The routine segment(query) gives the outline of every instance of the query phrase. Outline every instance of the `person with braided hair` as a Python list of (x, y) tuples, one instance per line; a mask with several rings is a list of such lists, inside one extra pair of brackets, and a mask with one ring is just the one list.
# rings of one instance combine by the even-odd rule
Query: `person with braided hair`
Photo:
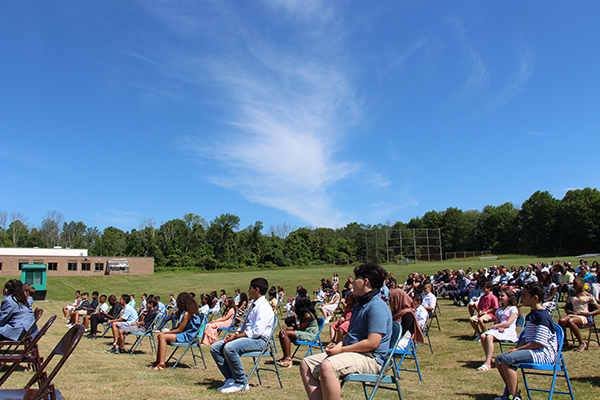
[(4, 289), (4, 296), (0, 308), (0, 340), (10, 340), (15, 341), (20, 339), (31, 327), (35, 323), (35, 318), (33, 312), (28, 304), (27, 297), (24, 291), (22, 282), (18, 280), (10, 280), (6, 282)]

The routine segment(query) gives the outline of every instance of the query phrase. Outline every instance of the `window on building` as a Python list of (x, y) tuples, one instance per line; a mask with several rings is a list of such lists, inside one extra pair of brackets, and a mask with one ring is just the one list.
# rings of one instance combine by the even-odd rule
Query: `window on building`
[(82, 263), (81, 266), (81, 270), (84, 271), (90, 271), (91, 269), (91, 263)]
[(0, 262), (0, 272), (2, 269), (2, 262)]
[(103, 271), (104, 269), (104, 264), (102, 263), (95, 263), (95, 271)]
[(22, 266), (23, 264), (27, 264), (30, 262), (27, 260), (19, 260), (18, 265), (18, 270), (20, 271), (22, 270)]
[(48, 270), (51, 271), (57, 271), (57, 269), (58, 263), (54, 262), (50, 262), (49, 264), (48, 262)]
[(68, 271), (77, 271), (77, 262), (69, 262), (68, 265)]

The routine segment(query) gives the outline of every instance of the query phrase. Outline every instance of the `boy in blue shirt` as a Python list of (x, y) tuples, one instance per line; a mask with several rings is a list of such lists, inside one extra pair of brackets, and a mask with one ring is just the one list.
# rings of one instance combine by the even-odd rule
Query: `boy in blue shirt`
[(527, 316), (522, 336), (515, 349), (511, 350), (496, 357), (496, 366), (506, 386), (504, 395), (494, 400), (521, 400), (520, 392), (517, 392), (518, 382), (517, 369), (521, 363), (534, 363), (553, 364), (556, 359), (558, 349), (557, 336), (552, 318), (546, 309), (541, 305), (546, 291), (540, 282), (530, 282), (525, 285), (522, 292), (522, 301), (523, 305), (530, 307), (531, 311)]
[(379, 373), (387, 357), (392, 333), (392, 315), (388, 306), (381, 298), (380, 289), (384, 283), (387, 273), (380, 265), (371, 263), (359, 265), (354, 269), (355, 279), (353, 284), (354, 294), (357, 298), (352, 313), (347, 335), (338, 343), (331, 342), (324, 353), (318, 354), (305, 358), (300, 365), (301, 378), (309, 398), (339, 399), (341, 395), (341, 389), (339, 377), (351, 373)]

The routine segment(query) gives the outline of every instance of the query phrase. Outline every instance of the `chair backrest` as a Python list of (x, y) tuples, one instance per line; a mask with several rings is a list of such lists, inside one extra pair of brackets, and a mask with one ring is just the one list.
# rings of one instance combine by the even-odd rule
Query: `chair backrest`
[(557, 344), (558, 342), (557, 351), (556, 363), (560, 363), (560, 358), (562, 355), (562, 351), (564, 336), (564, 331), (561, 326), (555, 323), (554, 325), (557, 338)]
[(53, 315), (42, 327), (26, 346), (23, 352), (23, 355), (26, 355), (32, 351), (35, 347), (40, 339), (43, 337), (50, 327), (53, 324), (57, 317), (56, 315)]
[[(75, 325), (65, 334), (61, 340), (47, 358), (37, 372), (26, 385), (24, 389), (28, 389), (36, 382), (40, 381), (40, 387), (37, 393), (33, 399), (40, 399), (46, 396), (53, 380), (82, 338), (85, 328), (81, 325)], [(46, 375), (45, 369), (56, 354), (63, 357), (61, 358), (50, 373)]]
[(519, 311), (519, 314), (516, 323), (516, 327), (519, 328), (523, 328), (525, 324), (525, 315)]
[(201, 321), (200, 325), (198, 329), (196, 337), (197, 337), (198, 343), (200, 343), (201, 339), (202, 339), (207, 322), (207, 317), (204, 315), (200, 315)]

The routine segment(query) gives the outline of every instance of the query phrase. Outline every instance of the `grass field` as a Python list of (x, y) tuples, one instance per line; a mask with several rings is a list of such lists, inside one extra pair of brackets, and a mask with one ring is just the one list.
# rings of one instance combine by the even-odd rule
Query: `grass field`
[[(146, 366), (154, 359), (147, 341), (133, 356), (105, 354), (111, 339), (83, 340), (54, 382), (67, 399), (198, 399), (228, 397), (234, 399), (302, 399), (306, 397), (299, 377), (297, 365), (292, 368), (281, 370), (284, 389), (280, 389), (275, 375), (267, 372), (263, 375), (263, 387), (258, 386), (258, 380), (254, 377), (249, 392), (224, 395), (214, 390), (223, 381), (206, 347), (203, 348), (208, 368), (194, 366), (191, 357), (187, 354), (176, 369), (157, 372), (148, 370)], [(418, 354), (424, 382), (419, 381), (416, 373), (400, 373), (404, 399), (450, 399), (457, 398), (490, 400), (502, 393), (503, 386), (496, 370), (480, 373), (475, 370), (483, 361), (483, 351), (479, 342), (472, 342), (467, 309), (452, 306), (448, 301), (441, 301), (441, 332), (434, 328), (430, 334), (435, 354), (430, 353), (428, 347), (420, 347)], [(137, 299), (143, 292), (158, 294), (166, 300), (169, 294), (184, 291), (200, 293), (223, 289), (231, 294), (236, 287), (246, 291), (251, 279), (258, 276), (266, 277), (271, 285), (283, 285), (289, 296), (297, 284), (303, 284), (310, 292), (316, 288), (321, 278), (330, 278), (336, 271), (343, 283), (353, 268), (328, 268), (268, 270), (195, 274), (159, 274), (151, 276), (107, 276), (90, 278), (68, 277), (48, 278), (48, 302), (38, 302), (33, 306), (44, 308), (43, 323), (53, 314), (62, 315), (60, 309), (66, 302), (72, 300), (75, 289), (111, 294), (134, 293)], [(576, 399), (600, 399), (599, 346), (594, 342), (589, 350), (582, 353), (566, 352), (565, 356)], [(477, 268), (489, 266), (490, 261), (462, 260), (439, 263), (421, 263), (414, 265), (390, 265), (385, 267), (402, 282), (409, 272), (418, 271), (428, 274), (446, 268)], [(40, 344), (42, 354), (47, 354), (67, 330), (59, 318)], [(22, 387), (32, 374), (19, 369), (5, 384), (5, 388)], [(364, 398), (360, 385), (347, 383), (342, 392), (342, 397), (348, 399)], [(498, 264), (518, 266), (543, 259), (512, 257), (498, 260)], [(380, 390), (376, 398), (397, 398), (396, 392)], [(328, 341), (328, 329), (324, 329), (322, 339)], [(543, 394), (536, 394), (533, 399), (544, 399)], [(556, 398), (568, 398), (562, 394)], [(560, 260), (576, 261), (574, 258)], [(128, 340), (128, 349), (133, 340)], [(550, 385), (546, 379), (543, 385)]]

